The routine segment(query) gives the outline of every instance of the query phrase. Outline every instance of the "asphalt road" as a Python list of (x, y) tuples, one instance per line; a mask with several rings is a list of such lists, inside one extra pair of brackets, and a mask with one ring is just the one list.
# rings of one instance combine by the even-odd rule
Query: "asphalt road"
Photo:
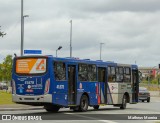
[[(92, 106), (88, 108), (90, 109), (86, 112), (74, 112), (68, 109), (63, 108), (57, 113), (49, 113), (44, 110), (45, 109), (39, 110), (34, 110), (16, 111), (1, 111), (0, 114), (11, 114), (26, 115), (26, 114), (30, 116), (34, 115), (35, 116), (42, 116), (42, 120), (44, 117), (48, 119), (63, 119), (61, 120), (56, 120), (34, 121), (36, 123), (48, 123), (52, 122), (56, 123), (63, 123), (61, 122), (69, 123), (73, 122), (73, 123), (77, 122), (84, 123), (92, 122), (91, 123), (128, 123), (128, 122), (132, 123), (143, 123), (141, 122), (150, 123), (155, 123), (158, 121), (154, 120), (118, 120), (122, 118), (123, 119), (128, 118), (129, 114), (135, 114), (132, 116), (142, 116), (137, 114), (142, 114), (143, 117), (146, 113), (148, 117), (149, 113), (151, 116), (155, 116), (155, 114), (159, 114), (160, 117), (160, 97), (152, 97), (150, 103), (144, 102), (145, 103), (140, 102), (137, 104), (127, 104), (127, 109), (123, 110), (119, 109), (118, 107), (114, 107), (110, 105), (108, 106), (103, 106), (98, 110), (93, 110)], [(12, 123), (17, 123), (17, 121), (12, 121)], [(0, 123), (3, 122), (7, 123), (5, 122), (7, 121), (0, 121)], [(103, 117), (107, 117), (107, 121), (105, 118)], [(75, 120), (69, 120), (73, 118)], [(123, 115), (126, 114), (128, 115)]]

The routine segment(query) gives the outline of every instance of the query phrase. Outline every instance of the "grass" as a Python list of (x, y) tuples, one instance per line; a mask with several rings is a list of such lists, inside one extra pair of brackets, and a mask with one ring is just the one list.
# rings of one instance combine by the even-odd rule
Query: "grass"
[(12, 94), (8, 93), (4, 91), (0, 91), (0, 105), (10, 104), (14, 104), (12, 101)]
[(141, 87), (146, 87), (148, 89), (146, 90), (153, 91), (159, 91), (160, 89), (159, 87), (149, 86), (146, 85)]
[(159, 86), (156, 84), (151, 84), (149, 85), (145, 83), (140, 83), (140, 87), (145, 87), (150, 91), (160, 91), (160, 84)]

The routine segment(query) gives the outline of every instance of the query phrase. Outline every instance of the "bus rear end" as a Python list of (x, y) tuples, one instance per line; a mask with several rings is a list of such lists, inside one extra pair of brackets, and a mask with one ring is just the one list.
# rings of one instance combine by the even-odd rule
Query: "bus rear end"
[(23, 57), (16, 57), (14, 58), (12, 74), (12, 98), (13, 102), (24, 104), (38, 105), (42, 105), (45, 103), (52, 103), (52, 95), (50, 94), (49, 93), (50, 80), (49, 69), (48, 64), (49, 58), (44, 56), (25, 56)]

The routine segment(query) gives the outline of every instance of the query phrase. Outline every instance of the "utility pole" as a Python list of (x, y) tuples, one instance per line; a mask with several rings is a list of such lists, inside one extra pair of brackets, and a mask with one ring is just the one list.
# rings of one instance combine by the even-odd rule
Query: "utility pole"
[(72, 20), (70, 20), (71, 25), (70, 30), (70, 57), (72, 57)]
[(102, 49), (102, 45), (105, 43), (100, 43), (100, 61), (101, 59)]
[(24, 21), (23, 12), (23, 0), (21, 0), (21, 56), (23, 56), (23, 30), (24, 26), (23, 28)]
[(24, 19), (25, 17), (29, 17), (29, 15), (23, 15), (23, 0), (21, 0), (21, 56), (23, 56), (24, 46)]

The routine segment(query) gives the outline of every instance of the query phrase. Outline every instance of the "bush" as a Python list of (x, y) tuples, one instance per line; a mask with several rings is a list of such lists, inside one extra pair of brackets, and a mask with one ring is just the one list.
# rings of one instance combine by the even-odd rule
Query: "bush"
[(143, 83), (148, 84), (148, 81), (146, 80), (144, 80), (140, 83)]
[(158, 84), (158, 80), (155, 79), (151, 81), (151, 84)]

